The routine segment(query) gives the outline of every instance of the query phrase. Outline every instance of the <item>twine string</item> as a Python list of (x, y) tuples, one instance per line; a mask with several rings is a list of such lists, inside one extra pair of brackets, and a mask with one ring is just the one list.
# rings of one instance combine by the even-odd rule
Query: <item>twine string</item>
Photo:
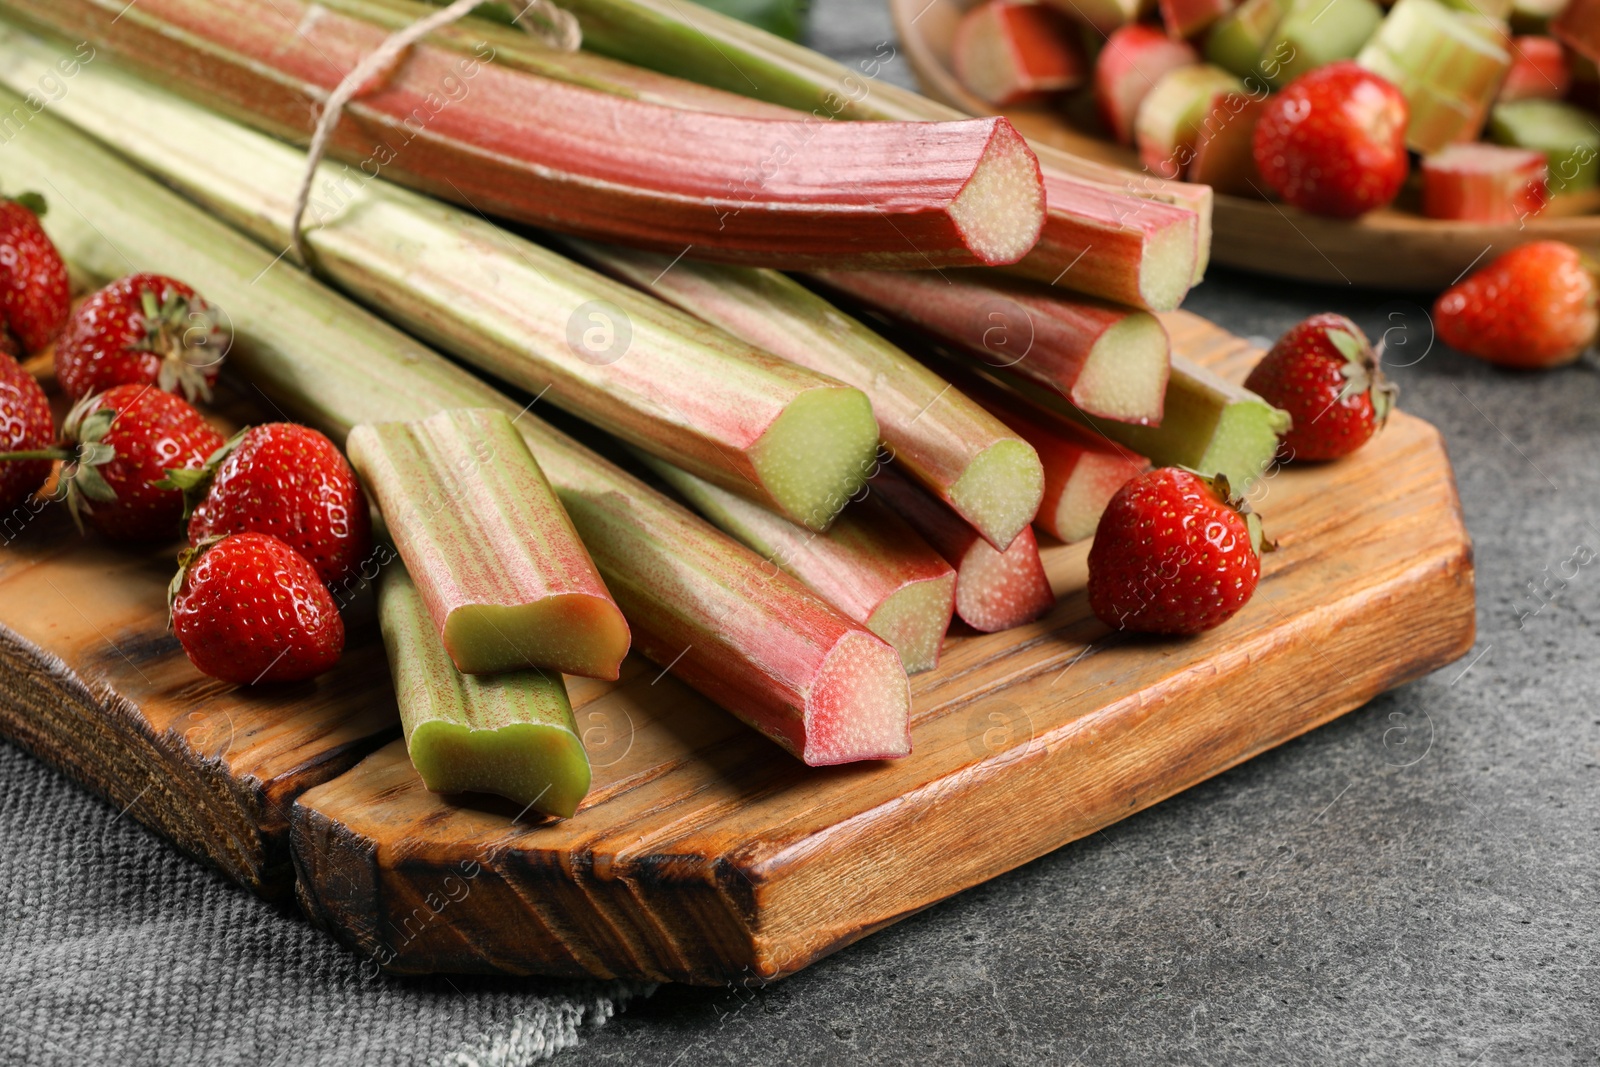
[[(454, 2), (394, 33), (353, 67), (333, 90), (322, 107), (308, 151), (307, 161), (292, 208), (291, 245), (301, 264), (310, 266), (311, 259), (303, 237), (303, 221), (318, 167), (347, 104), (359, 94), (382, 84), (391, 76), (405, 52), (419, 40), (471, 13), (483, 0), (454, 0)], [(575, 52), (581, 45), (581, 29), (575, 16), (548, 0), (532, 0), (513, 17), (516, 24), (548, 46), (566, 52)]]

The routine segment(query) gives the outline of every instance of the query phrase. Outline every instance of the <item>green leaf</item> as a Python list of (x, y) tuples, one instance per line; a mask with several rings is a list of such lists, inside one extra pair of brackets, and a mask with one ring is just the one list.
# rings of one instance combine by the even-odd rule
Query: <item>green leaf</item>
[(26, 208), (36, 216), (42, 218), (47, 214), (47, 202), (41, 194), (31, 191), (20, 194), (12, 199), (17, 203)]
[(114, 502), (117, 498), (116, 493), (95, 467), (80, 465), (72, 475), (73, 483), (79, 493), (91, 500), (106, 503)]
[(1342, 329), (1333, 329), (1325, 332), (1332, 343), (1349, 362), (1364, 365), (1369, 357), (1369, 347), (1365, 340)]

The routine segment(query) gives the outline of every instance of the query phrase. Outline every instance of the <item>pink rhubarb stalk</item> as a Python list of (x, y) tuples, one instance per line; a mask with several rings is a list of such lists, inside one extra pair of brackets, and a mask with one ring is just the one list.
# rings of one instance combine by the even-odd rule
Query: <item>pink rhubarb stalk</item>
[(1003, 550), (1038, 510), (1043, 478), (1038, 459), (1021, 439), (934, 373), (866, 326), (839, 311), (822, 298), (779, 272), (690, 260), (584, 242), (572, 242), (581, 258), (760, 349), (861, 389), (870, 398), (880, 434), (901, 467)]
[(1028, 282), (925, 272), (833, 273), (815, 275), (827, 287), (950, 345), (982, 365), (1022, 374), (1054, 389), (1080, 409), (1108, 419), (1134, 423), (1158, 423), (1162, 416), (1170, 353), (1168, 338), (1158, 319), (1147, 313), (1068, 296)]
[(1497, 93), (1497, 102), (1531, 99), (1559, 100), (1566, 97), (1572, 81), (1566, 57), (1559, 42), (1549, 37), (1537, 36), (1518, 36), (1511, 39), (1510, 48), (1512, 62)]
[(1085, 63), (1076, 25), (1054, 9), (1015, 0), (993, 0), (967, 12), (958, 24), (952, 44), (952, 62), (959, 80), (977, 96), (996, 107), (1043, 99), (1078, 86), (1083, 81)]
[(1048, 612), (1055, 603), (1031, 527), (1025, 528), (1002, 554), (947, 508), (906, 479), (887, 467), (874, 477), (870, 487), (957, 570), (955, 613), (972, 628), (981, 632), (997, 632), (1027, 623)]
[(1154, 27), (1136, 24), (1119, 28), (1108, 37), (1097, 58), (1094, 77), (1095, 101), (1101, 117), (1118, 141), (1124, 144), (1133, 144), (1136, 117), (1141, 103), (1157, 82), (1171, 70), (1198, 64), (1201, 59), (1193, 47), (1181, 40), (1174, 40)]
[(1158, 8), (1164, 25), (1169, 35), (1175, 39), (1186, 39), (1194, 36), (1211, 25), (1235, 7), (1234, 0), (1158, 0)]
[[(781, 267), (832, 266), (893, 267), (1014, 263), (1036, 243), (1045, 210), (1037, 160), (1022, 138), (1000, 117), (937, 123), (778, 123), (658, 106), (499, 66), (427, 42), (416, 45), (385, 81), (350, 103), (329, 144), (333, 155), (423, 190), (492, 213), (569, 232), (678, 252), (693, 244), (704, 255)], [(115, 0), (7, 0), (3, 8), (55, 33), (85, 40), (162, 82), (279, 136), (302, 137), (312, 129), (315, 108), (388, 34), (383, 27), (300, 0), (143, 0), (131, 7)]]
[(355, 427), (346, 442), (350, 460), (374, 500), (458, 671), (477, 675), (539, 666), (588, 677), (616, 679), (629, 646), (629, 630), (571, 522), (517, 430), (502, 412), (489, 409), (449, 410), (419, 421), (368, 424)]
[(1427, 217), (1490, 224), (1515, 223), (1539, 214), (1549, 199), (1547, 154), (1539, 151), (1479, 143), (1453, 145), (1423, 159), (1423, 212)]
[(954, 611), (956, 574), (952, 567), (902, 520), (872, 495), (844, 512), (831, 529), (822, 535), (788, 522), (750, 502), (656, 459), (647, 458), (645, 463), (711, 522), (802, 582), (851, 619), (861, 623), (896, 648), (908, 673), (930, 670), (937, 664), (940, 646)]

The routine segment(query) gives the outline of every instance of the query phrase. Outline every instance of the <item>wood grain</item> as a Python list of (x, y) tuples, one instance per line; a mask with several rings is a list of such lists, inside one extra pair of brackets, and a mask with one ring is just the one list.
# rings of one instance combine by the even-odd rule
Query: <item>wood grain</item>
[[(594, 788), (575, 819), (553, 823), (491, 798), (433, 796), (422, 787), (405, 754), (369, 603), (352, 606), (347, 659), (317, 683), (246, 691), (199, 677), (165, 629), (163, 598), (173, 546), (129, 553), (77, 538), (57, 507), (4, 527), (0, 566), (0, 729), (248, 887), (270, 896), (293, 883), (305, 913), (357, 951), (369, 969), (625, 976), (703, 983), (778, 978), (887, 924), (1139, 810), (1458, 657), (1473, 643), (1472, 559), (1443, 445), (1431, 426), (1400, 414), (1361, 454), (1339, 464), (1287, 470), (1263, 481), (1256, 504), (1279, 542), (1254, 601), (1228, 625), (1196, 640), (1162, 641), (1114, 636), (1090, 616), (1083, 591), (1086, 546), (1047, 547), (1046, 565), (1061, 602), (1046, 620), (1004, 634), (952, 636), (938, 670), (914, 679), (914, 756), (897, 762), (808, 770), (651, 664), (631, 657), (618, 683), (569, 679), (579, 726), (595, 767)], [(1182, 311), (1166, 318), (1179, 351), (1239, 379), (1260, 353)]]
[[(1348, 284), (1406, 291), (1436, 291), (1453, 284), (1468, 267), (1525, 242), (1548, 239), (1568, 241), (1593, 253), (1600, 252), (1600, 196), (1583, 193), (1559, 197), (1541, 215), (1522, 224), (1483, 225), (1430, 219), (1420, 215), (1420, 191), (1413, 180), (1393, 206), (1352, 221), (1325, 218), (1267, 201), (1224, 195), (1215, 196), (1212, 262), (1310, 282)], [(973, 115), (1004, 114), (1028, 139), (1137, 172), (1140, 168), (1135, 151), (1077, 126), (1059, 109), (1045, 104), (1010, 106), (999, 112), (969, 92), (956, 79), (950, 63), (950, 43), (963, 3), (957, 0), (890, 0), (890, 8), (904, 50), (924, 94)]]

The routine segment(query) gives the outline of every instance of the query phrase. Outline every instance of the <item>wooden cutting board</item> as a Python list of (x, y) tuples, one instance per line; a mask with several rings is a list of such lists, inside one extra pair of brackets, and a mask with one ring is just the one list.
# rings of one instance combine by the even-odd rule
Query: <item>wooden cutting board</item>
[[(1280, 550), (1266, 557), (1256, 598), (1230, 623), (1196, 639), (1162, 640), (1114, 635), (1092, 617), (1082, 590), (1087, 546), (1050, 546), (1044, 555), (1060, 603), (1047, 619), (1000, 635), (952, 635), (938, 670), (914, 678), (914, 755), (901, 761), (809, 770), (645, 660), (630, 658), (619, 683), (571, 680), (573, 703), (595, 770), (593, 790), (574, 819), (550, 823), (493, 798), (429, 795), (408, 763), (369, 602), (351, 607), (349, 651), (339, 669), (312, 683), (251, 691), (198, 676), (165, 629), (163, 592), (172, 550), (127, 554), (75, 536), (58, 507), (11, 519), (0, 554), (0, 730), (253, 890), (269, 896), (294, 888), (305, 913), (358, 952), (369, 969), (619, 976), (701, 983), (778, 978), (907, 915), (1125, 817), (1458, 658), (1474, 643), (1473, 560), (1443, 442), (1429, 424), (1398, 413), (1374, 442), (1345, 462), (1276, 472), (1253, 495)], [(1167, 317), (1179, 351), (1238, 379), (1260, 353), (1195, 316)]]

